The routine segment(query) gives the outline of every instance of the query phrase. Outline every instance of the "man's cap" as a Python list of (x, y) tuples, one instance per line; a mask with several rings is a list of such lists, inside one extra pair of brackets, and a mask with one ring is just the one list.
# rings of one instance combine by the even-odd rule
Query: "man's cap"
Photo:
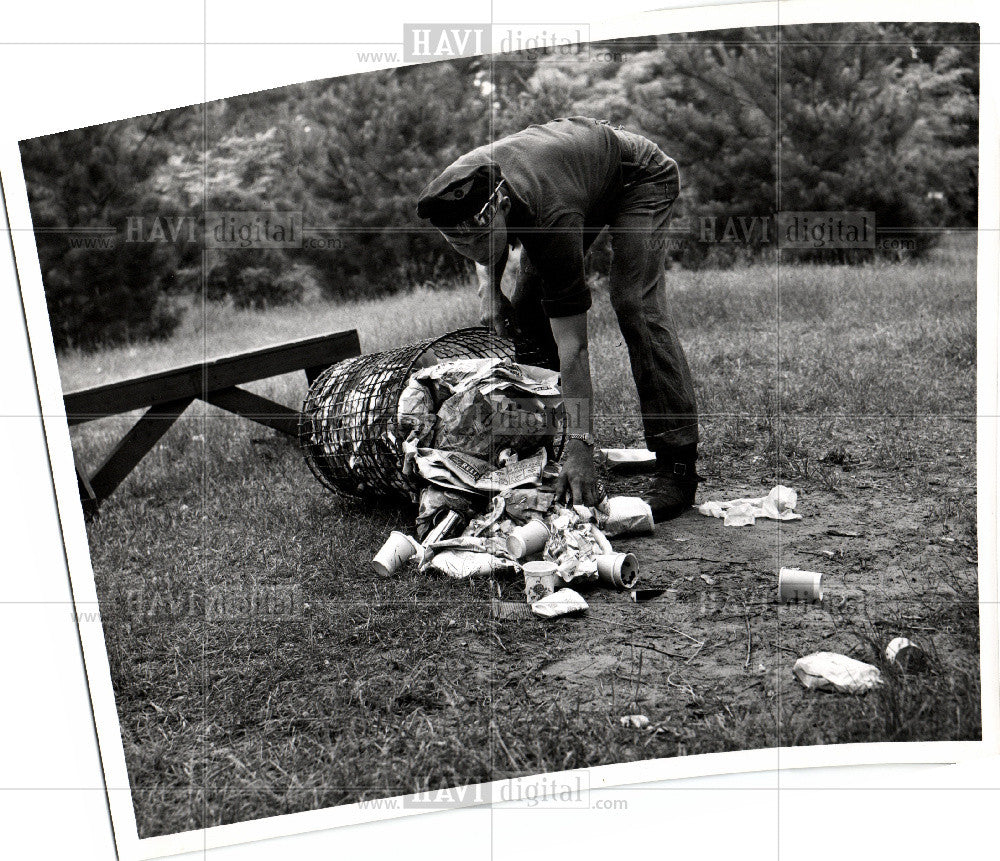
[(464, 156), (430, 182), (420, 194), (417, 205), (417, 216), (430, 220), (436, 227), (451, 227), (475, 215), (488, 201), (502, 177), (499, 166), (493, 161), (474, 161)]

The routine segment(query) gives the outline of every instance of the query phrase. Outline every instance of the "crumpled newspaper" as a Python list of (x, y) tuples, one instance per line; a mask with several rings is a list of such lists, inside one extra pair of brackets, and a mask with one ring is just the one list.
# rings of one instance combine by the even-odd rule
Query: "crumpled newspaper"
[(865, 663), (841, 654), (829, 652), (817, 652), (797, 660), (793, 668), (794, 674), (807, 689), (828, 690), (852, 694), (862, 694), (884, 683), (879, 669), (873, 665)]
[(404, 438), (420, 447), (430, 447), (451, 452), (460, 452), (480, 458), (490, 458), (498, 445), (523, 453), (533, 450), (547, 438), (553, 438), (565, 415), (556, 372), (495, 358), (450, 360), (417, 371), (402, 392), (397, 411), (397, 425)]
[(766, 497), (754, 498), (742, 498), (730, 501), (707, 501), (697, 507), (700, 514), (717, 518), (723, 518), (725, 526), (740, 526), (753, 525), (758, 517), (783, 521), (800, 520), (802, 516), (794, 511), (797, 501), (797, 494), (794, 489), (781, 485), (776, 485)]
[(540, 449), (530, 457), (516, 460), (512, 458), (502, 467), (494, 468), (489, 462), (464, 453), (419, 447), (414, 453), (412, 461), (416, 471), (425, 481), (448, 489), (474, 493), (504, 492), (513, 488), (540, 485), (547, 460), (545, 449)]

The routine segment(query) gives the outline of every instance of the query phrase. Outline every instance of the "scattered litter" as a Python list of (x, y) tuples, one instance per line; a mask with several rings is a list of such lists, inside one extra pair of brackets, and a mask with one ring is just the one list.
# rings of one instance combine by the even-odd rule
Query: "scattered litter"
[(545, 561), (533, 561), (524, 564), (523, 569), (525, 581), (525, 591), (528, 603), (532, 604), (554, 593), (561, 584), (557, 566), (553, 562)]
[(797, 494), (795, 490), (782, 485), (776, 485), (766, 497), (754, 498), (742, 498), (730, 501), (707, 501), (698, 506), (698, 512), (704, 515), (724, 519), (725, 526), (740, 526), (753, 525), (757, 518), (764, 518), (785, 521), (801, 519), (801, 515), (794, 511), (797, 503)]
[(716, 580), (709, 575), (705, 574), (701, 574), (700, 577), (707, 585), (711, 586), (715, 585)]
[(638, 589), (630, 590), (630, 597), (633, 602), (638, 603), (649, 601), (661, 596), (669, 590), (662, 588), (644, 588)]
[(637, 473), (654, 470), (656, 466), (656, 457), (655, 453), (646, 449), (600, 449), (600, 458), (610, 471), (620, 473)]
[(507, 545), (512, 558), (519, 559), (542, 552), (550, 536), (548, 527), (542, 520), (532, 519), (527, 523), (512, 530), (507, 538)]
[(649, 726), (650, 722), (648, 716), (641, 714), (632, 714), (619, 717), (620, 723), (622, 727), (631, 727), (637, 729), (643, 729)]
[(673, 541), (680, 543), (686, 542), (692, 540), (693, 536), (687, 535), (677, 536), (673, 537)]
[(598, 556), (596, 560), (599, 580), (620, 590), (631, 590), (635, 585), (638, 578), (638, 562), (633, 553), (608, 553)]
[(841, 693), (862, 694), (884, 683), (877, 667), (851, 658), (841, 654), (829, 652), (818, 652), (797, 660), (793, 668), (794, 674), (807, 689), (824, 690), (833, 690)]
[(531, 604), (532, 613), (543, 618), (552, 618), (584, 611), (588, 609), (588, 605), (579, 593), (569, 588), (563, 588)]
[(905, 673), (918, 672), (926, 668), (928, 662), (926, 653), (917, 645), (905, 637), (896, 637), (887, 646), (885, 654), (888, 662), (898, 667)]
[(821, 582), (823, 574), (791, 568), (780, 568), (779, 573), (778, 595), (780, 603), (801, 602), (823, 602), (823, 592)]
[(862, 532), (851, 530), (842, 530), (835, 527), (827, 528), (827, 534), (833, 536), (851, 538), (857, 538), (863, 536)]
[(598, 523), (608, 537), (614, 537), (629, 534), (646, 534), (654, 532), (654, 526), (652, 512), (650, 507), (642, 498), (618, 496), (607, 499), (607, 512), (605, 516), (598, 516)]
[(393, 531), (383, 546), (375, 556), (371, 563), (378, 573), (387, 576), (395, 572), (410, 559), (418, 554), (423, 555), (423, 548), (412, 538), (401, 532)]
[[(652, 533), (653, 521), (649, 504), (636, 497), (604, 497), (595, 507), (563, 505), (555, 496), (557, 439), (566, 422), (557, 372), (516, 363), (507, 357), (439, 360), (411, 364), (415, 369), (408, 379), (381, 386), (378, 377), (359, 385), (346, 371), (326, 374), (326, 382), (308, 397), (309, 431), (304, 441), (311, 464), (337, 487), (363, 495), (389, 485), (407, 494), (418, 507), (414, 537), (394, 531), (371, 563), (380, 574), (391, 575), (411, 563), (422, 571), (457, 579), (524, 575), (526, 598), (536, 615), (550, 617), (586, 610), (587, 604), (574, 589), (591, 582), (630, 592), (637, 583), (638, 565), (635, 555), (616, 552), (608, 536)], [(607, 449), (600, 454), (608, 468), (645, 468), (656, 463), (655, 453), (640, 449)], [(374, 432), (364, 416), (383, 415), (386, 396), (390, 399), (388, 426)], [(495, 618), (507, 618), (510, 612), (499, 599), (490, 608)]]
[(455, 579), (465, 579), (475, 576), (494, 576), (516, 570), (514, 563), (499, 556), (486, 552), (467, 550), (444, 550), (434, 554), (420, 570), (433, 570)]

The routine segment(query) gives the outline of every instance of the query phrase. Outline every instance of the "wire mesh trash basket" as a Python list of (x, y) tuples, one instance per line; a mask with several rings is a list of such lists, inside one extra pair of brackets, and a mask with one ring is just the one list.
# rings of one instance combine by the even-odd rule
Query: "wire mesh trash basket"
[(355, 496), (409, 497), (413, 488), (402, 474), (403, 457), (395, 427), (400, 396), (413, 373), (420, 367), (454, 359), (481, 358), (514, 358), (514, 344), (484, 327), (470, 327), (389, 351), (350, 358), (328, 368), (318, 376), (311, 386), (303, 405), (299, 425), (299, 438), (309, 468), (322, 484), (333, 491)]

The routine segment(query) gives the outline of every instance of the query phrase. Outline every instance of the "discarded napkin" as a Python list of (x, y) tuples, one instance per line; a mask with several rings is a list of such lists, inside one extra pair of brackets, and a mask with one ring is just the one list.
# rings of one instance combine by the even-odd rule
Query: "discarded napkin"
[(862, 694), (883, 683), (879, 668), (837, 653), (827, 652), (818, 652), (799, 659), (793, 667), (793, 673), (807, 689), (832, 690), (843, 693)]
[(589, 606), (580, 594), (570, 588), (563, 588), (531, 604), (531, 610), (537, 615), (544, 618), (552, 618), (586, 610)]
[(801, 519), (801, 515), (794, 511), (797, 501), (796, 491), (783, 485), (776, 485), (766, 497), (754, 498), (742, 498), (730, 501), (707, 501), (697, 507), (700, 514), (717, 518), (723, 518), (725, 526), (738, 526), (753, 525), (758, 517), (785, 521)]

